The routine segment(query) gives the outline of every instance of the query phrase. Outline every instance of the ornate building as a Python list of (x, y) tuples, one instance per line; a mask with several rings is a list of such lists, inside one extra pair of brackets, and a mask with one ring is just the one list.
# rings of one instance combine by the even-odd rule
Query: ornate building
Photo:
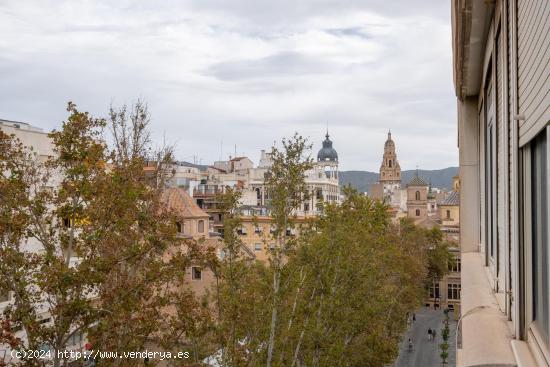
[(391, 137), (391, 132), (388, 132), (388, 137), (384, 145), (383, 160), (380, 169), (380, 177), (379, 181), (383, 188), (383, 194), (384, 198), (388, 198), (393, 202), (395, 194), (400, 190), (401, 184), (401, 169), (396, 155), (395, 144)]
[[(300, 216), (310, 216), (320, 214), (319, 205), (322, 202), (336, 203), (340, 201), (340, 190), (338, 174), (338, 152), (334, 149), (327, 130), (325, 139), (322, 143), (322, 147), (318, 152), (317, 159), (314, 163), (312, 168), (306, 172), (305, 179), (310, 196), (295, 213)], [(245, 185), (244, 199), (246, 199), (246, 192), (252, 190), (255, 194), (248, 200), (243, 200), (243, 204), (255, 206), (269, 206), (269, 194), (265, 186), (265, 176), (271, 165), (271, 158), (269, 152), (261, 151), (260, 166), (249, 170), (249, 178)]]

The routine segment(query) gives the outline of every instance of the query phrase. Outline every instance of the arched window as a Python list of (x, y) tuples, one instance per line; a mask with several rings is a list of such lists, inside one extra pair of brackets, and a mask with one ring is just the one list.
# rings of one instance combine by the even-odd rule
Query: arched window
[(182, 233), (183, 231), (182, 223), (180, 222), (176, 222), (176, 225), (177, 233)]
[(420, 215), (420, 209), (416, 209), (416, 216), (419, 217)]
[(390, 158), (389, 162), (389, 166), (391, 169), (392, 165), (392, 161)]
[(418, 191), (416, 191), (415, 196), (415, 200), (420, 200), (420, 192)]

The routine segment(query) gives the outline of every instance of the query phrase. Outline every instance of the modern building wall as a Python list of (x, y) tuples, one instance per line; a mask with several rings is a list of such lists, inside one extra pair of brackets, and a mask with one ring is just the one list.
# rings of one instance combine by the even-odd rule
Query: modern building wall
[(548, 192), (550, 151), (548, 147), (550, 112), (550, 36), (550, 3), (546, 0), (507, 0), (485, 1), (454, 0), (452, 4), (453, 36), (453, 68), (458, 111), (458, 136), (460, 167), (460, 242), (462, 254), (462, 311), (457, 366), (550, 366), (550, 260), (548, 218), (550, 203)]

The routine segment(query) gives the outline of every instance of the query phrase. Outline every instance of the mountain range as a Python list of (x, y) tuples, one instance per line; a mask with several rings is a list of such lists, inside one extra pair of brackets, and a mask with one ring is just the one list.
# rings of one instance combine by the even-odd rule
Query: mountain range
[[(401, 172), (402, 180), (402, 188), (414, 177), (417, 172), (419, 176), (434, 187), (449, 190), (452, 188), (452, 177), (458, 174), (458, 167), (448, 167), (443, 169), (433, 170), (406, 170)], [(339, 171), (339, 180), (340, 186), (350, 185), (361, 192), (368, 192), (370, 188), (370, 185), (376, 183), (379, 178), (379, 173), (364, 171)]]

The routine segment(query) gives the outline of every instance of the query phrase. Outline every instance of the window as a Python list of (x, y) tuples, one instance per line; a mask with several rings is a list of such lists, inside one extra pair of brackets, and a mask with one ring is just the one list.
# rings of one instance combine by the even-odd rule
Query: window
[(181, 222), (176, 222), (176, 225), (177, 233), (182, 233), (183, 231), (183, 227)]
[(49, 318), (45, 318), (38, 320), (39, 324), (46, 324), (50, 322), (51, 322), (51, 317), (47, 317)]
[(204, 227), (204, 220), (199, 220), (198, 223), (198, 232), (200, 233), (204, 233), (205, 228)]
[(307, 212), (309, 211), (309, 203), (304, 203), (304, 211)]
[(76, 332), (69, 337), (67, 341), (67, 346), (76, 346), (80, 345), (83, 341), (83, 334), (78, 332)]
[(246, 235), (247, 233), (246, 228), (245, 226), (241, 226), (241, 227), (237, 229), (237, 234), (242, 235)]
[(269, 246), (269, 250), (273, 251), (275, 248), (275, 244), (274, 243), (270, 243)]
[(200, 267), (192, 267), (192, 279), (195, 280), (201, 280), (202, 278), (202, 271)]
[(71, 220), (68, 218), (63, 218), (63, 224), (65, 228), (71, 228)]
[(420, 191), (416, 191), (415, 194), (415, 200), (419, 201), (420, 199)]
[(0, 302), (6, 302), (10, 300), (10, 292), (6, 291), (0, 291)]
[(260, 243), (256, 243), (254, 246), (255, 251), (261, 251), (262, 249), (262, 244)]
[(389, 166), (391, 169), (392, 165), (392, 161), (390, 158), (389, 162)]
[(416, 216), (418, 216), (419, 218), (420, 214), (420, 209), (416, 209)]
[(448, 284), (448, 299), (451, 300), (460, 300), (460, 292), (461, 288), (460, 284)]
[(262, 227), (260, 226), (255, 226), (255, 233), (257, 234), (261, 234), (262, 232)]
[(457, 258), (453, 258), (455, 259), (449, 263), (449, 271), (452, 272), (461, 272), (461, 260), (458, 256)]
[(446, 219), (451, 219), (451, 214), (450, 210), (446, 210)]
[(535, 327), (546, 345), (550, 342), (550, 301), (549, 266), (548, 217), (548, 153), (547, 134), (546, 129), (535, 138), (530, 145), (531, 152), (530, 177), (530, 186), (531, 196), (530, 200), (531, 208), (530, 232), (531, 236), (531, 266), (532, 320)]
[(316, 196), (317, 200), (322, 200), (323, 198), (323, 194), (321, 189), (317, 190)]
[(429, 289), (429, 298), (433, 298), (432, 299), (441, 297), (440, 296), (439, 288), (439, 284), (437, 281), (435, 284), (430, 286)]

